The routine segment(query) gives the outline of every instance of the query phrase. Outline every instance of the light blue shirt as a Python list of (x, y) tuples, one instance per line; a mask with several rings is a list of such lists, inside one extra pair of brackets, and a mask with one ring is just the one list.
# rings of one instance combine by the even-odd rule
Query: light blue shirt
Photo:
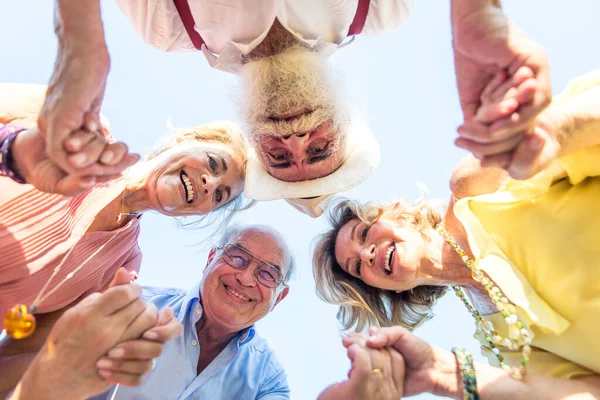
[[(154, 303), (159, 310), (169, 306), (173, 308), (174, 314), (184, 326), (184, 335), (166, 343), (162, 355), (156, 359), (156, 368), (146, 376), (141, 386), (134, 388), (119, 386), (115, 399), (175, 399), (184, 400), (201, 399), (220, 400), (251, 400), (256, 399), (281, 400), (290, 398), (290, 392), (285, 371), (264, 339), (257, 335), (253, 326), (241, 331), (211, 363), (197, 376), (198, 359), (201, 351), (195, 326), (196, 322), (202, 317), (203, 310), (199, 300), (199, 283), (186, 294), (183, 290), (145, 287), (142, 298), (146, 303)], [(103, 398), (109, 399), (114, 389), (103, 394)]]

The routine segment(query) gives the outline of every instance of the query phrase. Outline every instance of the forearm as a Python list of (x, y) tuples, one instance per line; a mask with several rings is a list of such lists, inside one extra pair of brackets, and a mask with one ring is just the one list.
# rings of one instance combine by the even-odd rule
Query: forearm
[(566, 102), (555, 107), (553, 105), (547, 112), (555, 113), (564, 121), (556, 136), (558, 142), (560, 146), (560, 157), (584, 148), (594, 146), (600, 144), (600, 87), (596, 87)]
[[(588, 376), (581, 379), (566, 379), (530, 374), (522, 380), (513, 379), (507, 372), (502, 369), (484, 364), (475, 363), (477, 386), (482, 400), (502, 400), (506, 399), (517, 400), (543, 399), (550, 400), (567, 399), (571, 400), (582, 399), (595, 399), (600, 398), (600, 380), (598, 375)], [(437, 394), (462, 400), (464, 388), (458, 377), (459, 383), (443, 385), (448, 389), (443, 393)], [(447, 380), (456, 382), (458, 374), (448, 369)]]
[(479, 11), (483, 8), (492, 6), (496, 7), (501, 8), (501, 0), (451, 0), (451, 19), (454, 26), (455, 21), (456, 22), (472, 13)]
[(55, 12), (55, 25), (56, 33), (61, 43), (80, 43), (83, 45), (87, 44), (92, 46), (97, 45), (105, 45), (103, 23), (102, 24), (101, 13), (100, 0), (57, 0)]

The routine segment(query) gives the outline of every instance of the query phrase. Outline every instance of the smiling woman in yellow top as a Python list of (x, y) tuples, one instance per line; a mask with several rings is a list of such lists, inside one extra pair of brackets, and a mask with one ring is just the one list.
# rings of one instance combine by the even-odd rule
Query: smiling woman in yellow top
[[(425, 199), (415, 204), (373, 202), (363, 205), (348, 199), (331, 212), (332, 229), (320, 237), (314, 256), (314, 271), (319, 295), (326, 301), (340, 306), (338, 318), (345, 328), (363, 330), (368, 323), (383, 326), (400, 325), (412, 329), (431, 316), (431, 305), (451, 286), (461, 297), (478, 322), (477, 336), (492, 365), (505, 366), (504, 374), (519, 377), (527, 369), (528, 377), (518, 385), (496, 385), (498, 396), (528, 395), (532, 398), (564, 397), (574, 393), (600, 393), (600, 347), (595, 342), (600, 334), (600, 85), (600, 69), (573, 81), (537, 119), (535, 130), (553, 140), (545, 144), (558, 154), (554, 162), (532, 178), (524, 181), (511, 180), (504, 171), (496, 168), (481, 168), (473, 157), (458, 164), (450, 180), (452, 199), (447, 213), (442, 216)], [(498, 369), (474, 364), (481, 394), (492, 385)], [(408, 380), (417, 362), (411, 362), (410, 354), (404, 354)], [(405, 392), (414, 393), (405, 379)]]

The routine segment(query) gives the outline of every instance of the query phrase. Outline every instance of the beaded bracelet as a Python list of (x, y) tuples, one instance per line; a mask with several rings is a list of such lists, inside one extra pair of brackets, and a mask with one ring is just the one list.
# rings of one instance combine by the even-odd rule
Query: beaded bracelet
[[(4, 125), (0, 130), (0, 176), (6, 176), (21, 184), (25, 184), (26, 182), (13, 168), (13, 160), (11, 150), (12, 145), (19, 132), (23, 131), (26, 129), (10, 125)], [(5, 140), (1, 140), (3, 136)]]
[(477, 387), (476, 375), (475, 373), (473, 360), (469, 351), (465, 349), (454, 346), (452, 350), (456, 358), (460, 371), (464, 386), (463, 395), (463, 400), (479, 400), (480, 396)]

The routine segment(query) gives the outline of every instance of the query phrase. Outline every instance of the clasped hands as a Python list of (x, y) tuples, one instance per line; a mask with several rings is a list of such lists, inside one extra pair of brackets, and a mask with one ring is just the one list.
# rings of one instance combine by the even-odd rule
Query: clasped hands
[(103, 293), (94, 293), (64, 313), (54, 325), (44, 345), (21, 380), (11, 399), (31, 398), (42, 399), (82, 399), (104, 392), (114, 385), (137, 386), (153, 366), (153, 360), (161, 354), (165, 342), (182, 334), (183, 328), (168, 307), (159, 313), (154, 305), (144, 303), (139, 297), (143, 291), (140, 286), (129, 283), (130, 279), (125, 269), (119, 269), (110, 287)]
[(342, 342), (346, 349), (351, 365), (347, 380), (327, 387), (319, 396), (319, 400), (341, 399), (348, 400), (394, 400), (426, 392), (432, 393), (440, 396), (455, 397), (462, 394), (461, 382), (455, 359), (452, 353), (437, 348), (420, 339), (404, 328), (397, 326), (386, 328), (370, 328), (369, 334), (352, 333), (343, 338)]

